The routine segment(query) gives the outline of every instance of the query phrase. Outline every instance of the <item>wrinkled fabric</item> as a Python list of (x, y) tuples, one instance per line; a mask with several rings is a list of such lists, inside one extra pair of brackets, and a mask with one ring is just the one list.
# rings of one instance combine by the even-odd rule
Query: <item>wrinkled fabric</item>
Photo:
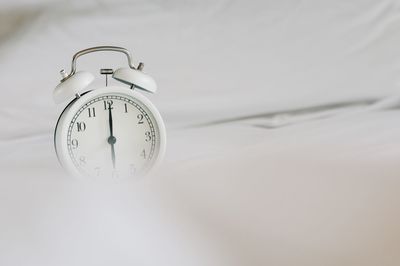
[[(0, 99), (0, 164), (2, 171), (0, 182), (0, 265), (308, 265), (399, 265), (399, 172), (400, 144), (398, 71), (400, 67), (399, 32), (400, 1), (294, 1), (180, 1), (11, 1), (0, 2), (0, 72), (2, 91)], [(157, 171), (141, 179), (109, 184), (94, 184), (69, 177), (58, 164), (53, 145), (53, 132), (57, 118), (67, 103), (53, 104), (52, 91), (59, 81), (61, 69), (70, 70), (72, 55), (79, 50), (97, 45), (113, 45), (125, 47), (132, 52), (135, 64), (145, 62), (144, 71), (154, 77), (159, 91), (153, 95), (145, 94), (159, 109), (166, 123), (168, 138), (166, 158)], [(80, 57), (77, 63), (78, 70), (91, 71), (97, 78), (89, 89), (104, 86), (104, 77), (100, 76), (99, 69), (128, 66), (124, 55), (105, 52)]]

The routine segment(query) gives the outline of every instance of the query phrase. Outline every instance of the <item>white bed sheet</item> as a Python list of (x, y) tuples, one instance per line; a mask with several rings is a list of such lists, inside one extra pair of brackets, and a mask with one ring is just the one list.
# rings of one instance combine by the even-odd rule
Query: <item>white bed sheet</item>
[[(248, 121), (205, 127), (200, 129), (170, 130), (170, 145), (181, 147), (182, 154), (168, 154), (166, 162), (158, 173), (143, 179), (105, 187), (79, 183), (59, 175), (55, 160), (44, 151), (34, 158), (26, 157), (24, 161), (31, 164), (14, 164), (24, 154), (11, 148), (2, 151), (11, 152), (8, 169), (13, 169), (13, 179), (2, 177), (0, 207), (3, 211), (1, 226), (3, 234), (0, 243), (2, 253), (0, 260), (5, 265), (78, 265), (138, 264), (153, 265), (334, 265), (397, 265), (400, 259), (397, 251), (399, 235), (398, 225), (400, 217), (398, 209), (400, 180), (397, 159), (399, 155), (398, 142), (399, 128), (392, 126), (398, 122), (398, 110), (390, 110), (379, 112), (367, 112), (327, 119), (322, 119), (276, 129), (250, 128)], [(37, 149), (49, 140), (27, 142), (29, 148)], [(49, 168), (58, 174), (49, 176)], [(210, 144), (217, 134), (219, 141)], [(187, 145), (196, 147), (195, 153)], [(15, 176), (16, 166), (20, 172)]]
[[(0, 67), (4, 96), (0, 100), (0, 165), (2, 169), (0, 191), (0, 265), (350, 265), (399, 265), (400, 258), (397, 251), (400, 237), (398, 204), (400, 139), (398, 123), (397, 71), (399, 67), (398, 34), (399, 1), (352, 1), (343, 2), (295, 1), (265, 2), (261, 1), (146, 1), (122, 2), (84, 1), (34, 3), (30, 1), (1, 3)], [(160, 109), (166, 121), (168, 133), (168, 147), (165, 162), (156, 173), (143, 179), (106, 186), (82, 183), (68, 177), (59, 166), (53, 150), (52, 131), (61, 106), (54, 106), (51, 97), (52, 89), (58, 83), (58, 68), (68, 68), (71, 56), (78, 50), (100, 44), (124, 45), (146, 64), (146, 68), (159, 82), (159, 93), (150, 97)], [(78, 62), (78, 68), (95, 70), (107, 60), (107, 66), (125, 64), (125, 59), (103, 55), (98, 57), (91, 56)]]

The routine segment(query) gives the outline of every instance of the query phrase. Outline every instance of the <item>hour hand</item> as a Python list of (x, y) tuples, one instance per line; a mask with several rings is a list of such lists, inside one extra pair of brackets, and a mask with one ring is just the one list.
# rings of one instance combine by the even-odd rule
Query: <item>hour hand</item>
[(113, 166), (114, 170), (115, 168), (115, 161), (116, 161), (115, 157), (115, 153), (114, 144), (116, 143), (116, 139), (114, 135), (113, 134), (113, 126), (112, 113), (111, 109), (112, 110), (111, 104), (110, 104), (108, 109), (109, 111), (109, 123), (110, 135), (108, 139), (108, 142), (111, 146), (111, 154)]

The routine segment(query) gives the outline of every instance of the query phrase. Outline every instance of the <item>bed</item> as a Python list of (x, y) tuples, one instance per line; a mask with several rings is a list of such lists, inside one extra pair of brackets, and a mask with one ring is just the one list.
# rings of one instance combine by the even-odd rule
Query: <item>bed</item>
[[(323, 2), (314, 0), (262, 1), (34, 1), (5, 1), (0, 4), (0, 64), (3, 96), (0, 100), (0, 164), (1, 168), (0, 189), (0, 265), (315, 265), (399, 265), (399, 187), (400, 129), (398, 125), (400, 101), (397, 72), (400, 68), (399, 33), (399, 1), (349, 1)], [(166, 157), (161, 167), (147, 177), (110, 185), (87, 183), (69, 177), (58, 163), (53, 146), (53, 130), (59, 114), (64, 106), (53, 104), (52, 91), (59, 81), (58, 71), (69, 66), (71, 57), (76, 51), (96, 45), (119, 45), (133, 51), (134, 59), (146, 62), (146, 71), (156, 78), (159, 88), (158, 93), (149, 97), (159, 109), (167, 125), (168, 143)], [(114, 58), (106, 53), (81, 59), (80, 67), (97, 73), (99, 68), (124, 64), (124, 58)]]

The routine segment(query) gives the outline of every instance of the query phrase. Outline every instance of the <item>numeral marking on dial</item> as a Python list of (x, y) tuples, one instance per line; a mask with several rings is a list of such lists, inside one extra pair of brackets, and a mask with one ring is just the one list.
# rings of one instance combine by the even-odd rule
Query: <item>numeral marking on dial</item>
[(148, 142), (152, 139), (151, 132), (150, 131), (146, 131), (145, 134), (145, 141)]
[(79, 132), (84, 131), (86, 130), (86, 126), (85, 122), (78, 122), (76, 123), (77, 127), (77, 131)]
[(146, 159), (146, 153), (145, 149), (143, 149), (140, 155), (142, 157), (144, 158), (142, 159)]
[(130, 176), (135, 176), (136, 172), (136, 168), (134, 164), (130, 164)]
[(104, 101), (104, 110), (113, 109), (112, 104), (113, 106), (113, 101), (111, 100), (106, 100), (108, 101)]
[(79, 161), (80, 165), (83, 165), (81, 166), (86, 165), (86, 160), (85, 156), (80, 156)]
[(100, 167), (95, 167), (94, 170), (95, 170), (95, 174), (97, 177), (100, 176)]
[(88, 116), (89, 118), (94, 117), (96, 117), (95, 107), (90, 107), (86, 110), (88, 110)]
[(73, 149), (77, 149), (78, 147), (78, 140), (77, 139), (73, 139), (72, 141), (71, 139), (71, 144)]
[(143, 118), (144, 118), (143, 114), (138, 114), (137, 116), (138, 120), (138, 124), (143, 124)]
[(112, 176), (110, 176), (114, 179), (118, 179), (119, 177), (119, 172), (117, 170), (113, 170), (112, 172)]

